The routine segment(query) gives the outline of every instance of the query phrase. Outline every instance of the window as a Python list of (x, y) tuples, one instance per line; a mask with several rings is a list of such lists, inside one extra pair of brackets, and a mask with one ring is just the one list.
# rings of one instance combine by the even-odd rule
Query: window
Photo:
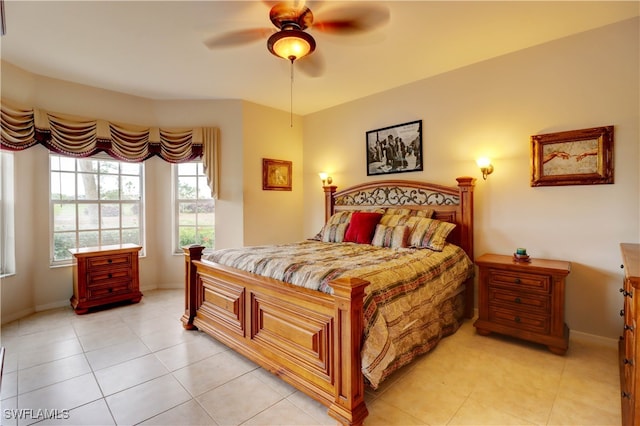
[(12, 153), (2, 151), (0, 154), (0, 276), (9, 275), (15, 273), (15, 241), (14, 218), (14, 158)]
[(174, 238), (174, 253), (182, 253), (182, 247), (194, 244), (204, 245), (208, 249), (213, 249), (215, 245), (215, 203), (211, 196), (211, 191), (208, 186), (202, 162), (187, 162), (173, 165), (174, 177), (174, 197), (175, 201), (174, 220), (175, 225)]
[(51, 246), (51, 264), (67, 264), (73, 258), (67, 249), (127, 243), (143, 244), (143, 164), (117, 161), (105, 155), (98, 155), (87, 158), (73, 158), (50, 154), (50, 174), (51, 216), (53, 235)]

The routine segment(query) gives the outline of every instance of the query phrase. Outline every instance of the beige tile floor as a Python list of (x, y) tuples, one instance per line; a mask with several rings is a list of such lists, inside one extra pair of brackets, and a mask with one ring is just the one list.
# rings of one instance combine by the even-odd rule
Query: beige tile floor
[[(322, 425), (335, 423), (319, 404), (202, 333), (183, 330), (179, 321), (183, 304), (181, 289), (147, 291), (141, 303), (78, 316), (67, 308), (40, 312), (2, 327), (1, 343), (7, 350), (1, 393), (1, 425), (46, 424), (103, 425)], [(553, 355), (543, 347), (498, 336), (478, 336), (469, 320), (456, 334), (443, 340), (436, 349), (393, 376), (377, 391), (367, 391), (368, 425), (620, 425), (619, 383), (615, 348), (573, 335), (566, 357)], [(37, 415), (50, 417), (40, 422)]]

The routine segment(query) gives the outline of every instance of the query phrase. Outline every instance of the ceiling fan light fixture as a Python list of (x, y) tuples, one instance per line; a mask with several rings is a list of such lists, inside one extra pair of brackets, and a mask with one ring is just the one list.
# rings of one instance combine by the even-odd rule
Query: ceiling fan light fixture
[(284, 29), (270, 36), (267, 42), (268, 50), (273, 54), (281, 58), (293, 61), (299, 59), (312, 53), (315, 49), (316, 45), (315, 41), (311, 35), (303, 31), (296, 29)]

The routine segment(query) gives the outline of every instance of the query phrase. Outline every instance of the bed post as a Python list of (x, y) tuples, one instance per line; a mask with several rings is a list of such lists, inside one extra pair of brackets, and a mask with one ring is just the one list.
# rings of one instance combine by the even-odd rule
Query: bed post
[(204, 246), (196, 245), (192, 245), (183, 248), (185, 264), (185, 311), (181, 319), (184, 328), (190, 330), (196, 329), (196, 326), (192, 323), (196, 315), (197, 303), (196, 268), (192, 261), (201, 259), (202, 253), (205, 248)]
[[(475, 182), (475, 178), (469, 177), (460, 177), (456, 179), (458, 183), (460, 199), (460, 209), (462, 217), (460, 219), (462, 227), (460, 237), (461, 246), (465, 251), (471, 260), (474, 261), (474, 237), (473, 197), (473, 193)], [(465, 310), (464, 314), (466, 318), (472, 318), (474, 314), (475, 297), (474, 278), (472, 277), (465, 281)]]
[(457, 180), (460, 194), (460, 207), (462, 215), (461, 222), (462, 226), (461, 235), (461, 246), (472, 260), (474, 260), (473, 249), (474, 251), (473, 228), (473, 192), (476, 179), (471, 177), (460, 177), (455, 179)]
[(324, 191), (325, 195), (325, 223), (327, 222), (333, 213), (334, 205), (334, 200), (333, 196), (336, 191), (337, 186), (323, 186)]
[(344, 425), (361, 426), (368, 414), (364, 399), (364, 379), (361, 367), (361, 346), (364, 330), (363, 305), (365, 287), (370, 283), (357, 278), (341, 278), (331, 282), (334, 291), (335, 305), (335, 334), (333, 355), (334, 377), (334, 402), (330, 405), (328, 414)]

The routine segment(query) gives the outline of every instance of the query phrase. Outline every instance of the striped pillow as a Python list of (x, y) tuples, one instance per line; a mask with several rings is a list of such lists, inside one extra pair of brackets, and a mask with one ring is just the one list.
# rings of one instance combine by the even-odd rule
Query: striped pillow
[(332, 225), (343, 224), (348, 224), (351, 218), (353, 211), (342, 211), (336, 213), (332, 215), (322, 228), (314, 237), (310, 238), (311, 240), (324, 241), (323, 239), (325, 234), (325, 230)]
[(333, 242), (338, 243), (343, 242), (348, 223), (341, 223), (339, 224), (326, 225), (323, 229), (321, 239), (322, 242)]
[(455, 227), (457, 224), (426, 218), (420, 218), (414, 226), (409, 238), (409, 246), (419, 248), (428, 248), (437, 251), (442, 251), (446, 242), (446, 238)]
[(404, 215), (422, 217), (431, 218), (434, 213), (434, 209), (420, 209), (398, 208), (387, 208), (385, 215)]
[(375, 246), (394, 248), (407, 247), (410, 229), (408, 226), (401, 225), (399, 226), (387, 226), (378, 224), (371, 244)]

